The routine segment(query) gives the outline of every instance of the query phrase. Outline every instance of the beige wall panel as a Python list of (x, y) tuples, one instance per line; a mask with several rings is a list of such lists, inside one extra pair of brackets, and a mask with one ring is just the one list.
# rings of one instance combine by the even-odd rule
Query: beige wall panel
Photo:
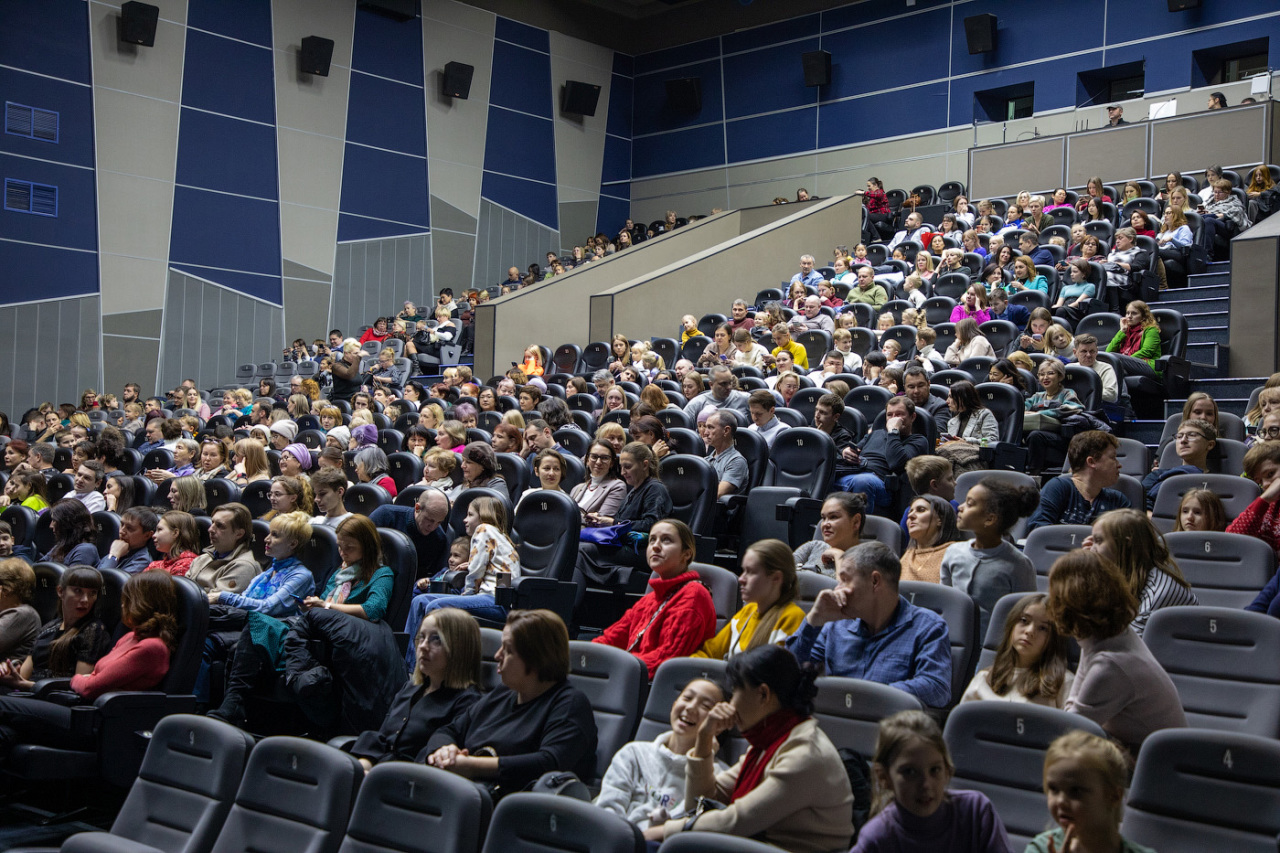
[(143, 398), (155, 395), (160, 343), (159, 339), (149, 339), (104, 335), (102, 339), (103, 353), (103, 387), (118, 394), (122, 391), (124, 385), (130, 382), (138, 382)]
[[(158, 7), (160, 20), (180, 24), (186, 24), (187, 8), (187, 0), (153, 0), (150, 4)], [(118, 12), (124, 0), (92, 0), (91, 5), (110, 7)]]
[(632, 181), (632, 199), (643, 198), (657, 198), (689, 192), (709, 190), (724, 190), (726, 183), (726, 176), (724, 167), (715, 167), (709, 169), (677, 175), (642, 178)]
[(331, 70), (334, 65), (349, 69), (351, 60), (355, 12), (354, 5), (348, 0), (272, 0), (272, 15), (274, 46), (277, 51), (288, 50), (296, 56), (300, 48), (302, 38), (312, 35), (320, 35), (334, 41)]
[[(1091, 176), (1102, 176), (1105, 182), (1146, 178), (1147, 148), (1147, 122), (1135, 125), (1072, 135), (1067, 138), (1068, 157), (1066, 187), (1084, 186)], [(1039, 186), (1034, 189), (1053, 189), (1046, 186)]]
[(102, 309), (104, 313), (114, 313), (163, 308), (168, 273), (167, 262), (163, 260), (152, 260), (121, 256), (102, 251), (99, 254), (99, 262)]
[(1151, 175), (1164, 174), (1170, 171), (1193, 171), (1204, 168), (1206, 160), (1222, 164), (1246, 164), (1262, 162), (1266, 155), (1265, 128), (1266, 106), (1249, 107), (1203, 113), (1178, 119), (1152, 123)]
[(345, 137), (347, 100), (350, 80), (349, 68), (337, 65), (335, 48), (335, 61), (331, 64), (329, 76), (300, 75), (298, 71), (298, 48), (296, 44), (283, 49), (277, 48), (274, 53), (277, 123), (280, 128), (293, 128), (327, 136), (341, 138)]
[(1051, 139), (972, 152), (973, 175), (971, 191), (978, 197), (1012, 195), (1028, 187), (1045, 187), (1051, 185), (1060, 185), (1064, 166), (1065, 142), (1061, 137)]
[[(552, 93), (559, 201), (594, 201), (599, 193), (614, 51), (551, 31), (550, 36)], [(560, 101), (563, 85), (567, 79), (600, 85), (601, 89), (595, 116), (562, 115)]]
[[(495, 20), (492, 14), (465, 7), (447, 0), (422, 3), (424, 38), (424, 58), (427, 137), (432, 194), (473, 217), (478, 217), (487, 125)], [(440, 93), (440, 77), (448, 61), (458, 61), (471, 65), (475, 68), (468, 100), (445, 99)]]
[[(157, 28), (155, 46), (137, 48), (120, 44), (117, 37), (118, 4), (114, 7), (93, 2), (90, 6), (94, 85), (100, 87), (119, 89), (169, 101), (178, 102), (181, 90), (183, 57), (185, 49), (185, 28), (174, 23), (163, 13)], [(181, 17), (185, 19), (186, 2), (171, 4), (173, 10), (181, 10)]]
[(329, 274), (333, 272), (338, 215), (337, 211), (285, 203), (280, 203), (281, 227), (281, 243), (282, 257)]
[(96, 87), (94, 111), (98, 169), (106, 171), (114, 171), (168, 181), (174, 181), (177, 141), (180, 108), (177, 104)]
[(277, 131), (279, 162), (280, 201), (337, 210), (340, 202), (344, 144), (342, 139), (281, 128)]
[(159, 260), (166, 260), (168, 256), (173, 193), (172, 183), (101, 171), (98, 175), (99, 199), (110, 200), (110, 206), (99, 219), (100, 249), (105, 252)]
[[(434, 292), (444, 287), (452, 287), (457, 294), (472, 278), (476, 239), (474, 236), (444, 231), (436, 230), (431, 233), (431, 280)], [(493, 284), (497, 282), (496, 278), (488, 284)]]
[(675, 209), (679, 215), (685, 216), (691, 214), (710, 214), (713, 209), (731, 209), (728, 190), (724, 188), (710, 190), (690, 192), (677, 195), (645, 200), (637, 200), (633, 195), (631, 208), (632, 216), (637, 222), (649, 222), (664, 218), (667, 209)]
[(326, 333), (331, 293), (331, 285), (286, 278), (283, 281), (283, 299), (284, 307), (285, 339), (291, 341), (299, 337), (309, 341)]

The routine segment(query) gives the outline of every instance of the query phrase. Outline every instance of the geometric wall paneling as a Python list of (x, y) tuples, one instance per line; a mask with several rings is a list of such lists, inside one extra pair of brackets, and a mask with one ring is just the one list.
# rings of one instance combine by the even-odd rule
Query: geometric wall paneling
[[(102, 378), (100, 353), (101, 337), (99, 298), (93, 295), (59, 299), (44, 299), (0, 306), (0, 411), (5, 411), (16, 424), (26, 409), (43, 401), (58, 403), (79, 399), (80, 392), (87, 387), (98, 388)], [(0, 252), (0, 266), (6, 263)], [(11, 274), (6, 264), (6, 276)]]
[(411, 300), (418, 305), (431, 305), (432, 235), (416, 234), (409, 236), (341, 242), (337, 247), (332, 299), (329, 310), (329, 328), (339, 328), (348, 336), (359, 337), (355, 333), (361, 325), (371, 324), (377, 316), (394, 315), (402, 309), (404, 301)]
[(514, 265), (524, 273), (530, 263), (538, 263), (545, 271), (547, 251), (561, 251), (560, 233), (537, 222), (485, 199), (481, 203), (481, 213), (477, 230), (474, 272), (472, 286), (477, 288), (491, 286), (506, 278), (507, 270)]

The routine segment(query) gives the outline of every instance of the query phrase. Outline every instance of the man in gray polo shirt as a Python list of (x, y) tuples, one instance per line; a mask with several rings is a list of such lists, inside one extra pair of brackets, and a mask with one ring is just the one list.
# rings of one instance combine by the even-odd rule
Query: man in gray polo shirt
[(719, 411), (712, 411), (701, 424), (700, 431), (708, 450), (707, 460), (715, 469), (719, 483), (717, 497), (743, 493), (749, 484), (749, 472), (746, 460), (736, 449), (734, 439), (737, 427), (736, 419)]

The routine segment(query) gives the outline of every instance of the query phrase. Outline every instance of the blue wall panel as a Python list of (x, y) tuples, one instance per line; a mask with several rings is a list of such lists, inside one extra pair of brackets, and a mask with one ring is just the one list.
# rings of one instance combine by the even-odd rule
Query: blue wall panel
[(798, 153), (810, 150), (815, 146), (818, 112), (815, 106), (802, 109), (764, 115), (726, 123), (728, 163)]
[[(413, 232), (425, 231), (429, 226), (427, 167), (424, 159), (374, 149), (348, 143), (345, 149), (341, 211), (413, 226)], [(389, 233), (405, 233), (398, 229)]]
[[(952, 33), (952, 75), (958, 75), (994, 67), (1047, 59), (1078, 51), (1100, 46), (1102, 41), (1102, 30), (1096, 24), (1102, 21), (1106, 0), (1078, 0), (1062, 3), (1028, 3), (1023, 0), (976, 0), (971, 3), (956, 8), (955, 28)], [(997, 48), (993, 53), (972, 56), (968, 53), (963, 17), (992, 12), (998, 17)], [(1110, 36), (1116, 40), (1128, 40), (1129, 36), (1122, 30)], [(1161, 14), (1168, 16), (1167, 6)]]
[(726, 118), (733, 118), (817, 104), (819, 87), (806, 87), (801, 56), (804, 52), (818, 50), (818, 38), (814, 38), (725, 57), (723, 63), (723, 76), (727, 83), (724, 96)]
[(550, 119), (552, 114), (550, 55), (501, 42), (495, 42), (494, 50), (490, 100), (491, 105), (501, 106)]
[(774, 45), (793, 40), (815, 37), (819, 34), (821, 18), (820, 14), (813, 14), (728, 34), (722, 37), (722, 50), (726, 55)]
[(906, 134), (920, 132), (935, 128), (943, 123), (947, 93), (947, 83), (935, 83), (900, 91), (875, 95), (848, 101), (825, 104), (819, 108), (819, 147), (823, 148), (870, 141), (892, 134)]
[[(1107, 10), (1107, 31), (1110, 39), (1116, 42), (1159, 37), (1168, 33), (1199, 28), (1258, 15), (1271, 14), (1277, 11), (1275, 0), (1227, 0), (1223, 2), (1205, 2), (1198, 8), (1172, 13), (1168, 11), (1167, 0), (1127, 0), (1121, 3), (1111, 2)], [(1225, 37), (1216, 40), (1218, 44), (1228, 43), (1270, 34), (1273, 49), (1277, 40), (1275, 24), (1250, 24), (1252, 35)]]
[[(636, 77), (634, 86), (633, 131), (638, 135), (682, 128), (723, 119), (720, 64), (719, 59), (675, 70)], [(701, 78), (701, 111), (692, 115), (677, 114), (666, 108), (666, 80), (694, 77)]]
[(0, 132), (0, 150), (29, 156), (92, 167), (95, 162), (93, 127), (92, 92), (90, 88), (8, 68), (0, 68), (0, 100), (60, 113), (59, 126), (60, 139), (56, 144)]
[(272, 16), (270, 4), (261, 0), (188, 0), (188, 26), (267, 47), (272, 47)]
[(373, 74), (418, 85), (423, 85), (422, 22), (417, 19), (401, 22), (357, 6), (352, 61), (352, 67)]
[[(821, 93), (825, 99), (834, 99), (873, 92), (946, 77), (948, 72), (948, 57), (945, 45), (950, 15), (945, 8), (877, 24), (874, 28), (853, 29), (822, 37), (822, 47), (833, 54), (832, 84)], [(901, 57), (901, 61), (882, 61), (883, 55), (878, 50), (868, 49), (870, 41)]]
[[(910, 13), (928, 10), (932, 7), (947, 7), (951, 5), (951, 0), (917, 0), (915, 7), (905, 7), (901, 0), (867, 0), (867, 2), (856, 3), (822, 12), (822, 25), (824, 33), (848, 27), (861, 26), (891, 18), (902, 17), (914, 17)], [(962, 6), (956, 9), (957, 17), (969, 14), (966, 10), (969, 6)], [(880, 44), (872, 32), (867, 38), (875, 39), (874, 44)], [(915, 52), (909, 54), (914, 58)]]
[(695, 42), (634, 57), (634, 74), (638, 76), (675, 67), (717, 58), (720, 53), (720, 40), (716, 37)]
[(280, 272), (281, 266), (278, 207), (275, 202), (263, 201), (184, 187), (175, 187), (170, 255), (171, 263), (211, 268), (200, 274), (205, 278), (241, 289), (219, 275), (218, 269), (266, 274), (241, 278), (254, 286), (245, 292), (277, 304), (281, 302)]
[(628, 140), (613, 136), (606, 136), (604, 150), (602, 173), (602, 183), (608, 183), (626, 181), (631, 179), (631, 161), (632, 143)]
[(485, 171), (482, 183), (482, 197), (553, 229), (558, 229), (557, 186), (497, 174)]
[(178, 182), (197, 187), (270, 199), (278, 198), (276, 133), (274, 128), (184, 108), (181, 115), (180, 138), (177, 166)]
[(611, 78), (610, 96), (605, 132), (630, 139), (632, 132), (633, 88), (632, 78), (614, 72)]
[(98, 290), (98, 257), (96, 252), (79, 252), (42, 246), (0, 241), (0, 269), (4, 270), (4, 285), (0, 298), (5, 304), (97, 294)]
[(0, 7), (0, 63), (59, 78), (85, 83), (91, 83), (87, 4), (82, 0), (37, 0), (33, 3), (22, 0), (6, 0)]
[(424, 91), (420, 88), (355, 72), (351, 76), (347, 121), (347, 140), (419, 156), (426, 157)]
[(632, 173), (635, 178), (668, 172), (717, 166), (725, 163), (723, 126), (717, 123), (701, 127), (634, 139), (633, 146)]
[(620, 232), (626, 220), (630, 215), (630, 202), (626, 199), (619, 199), (601, 195), (599, 199), (596, 232), (607, 234), (612, 240)]
[(503, 109), (491, 108), (487, 130), (485, 170), (551, 183), (556, 181), (554, 130), (552, 122)]
[(194, 30), (188, 30), (182, 94), (182, 104), (222, 114), (273, 124), (275, 119), (272, 54), (269, 50)]
[(545, 53), (550, 53), (549, 31), (498, 16), (495, 23), (495, 38), (501, 41), (509, 42)]
[[(95, 176), (94, 171), (0, 153), (0, 177), (58, 187), (58, 216), (52, 217), (6, 211), (0, 212), (0, 235), (7, 239), (89, 250), (97, 250), (97, 236)], [(0, 280), (8, 274), (0, 267)]]

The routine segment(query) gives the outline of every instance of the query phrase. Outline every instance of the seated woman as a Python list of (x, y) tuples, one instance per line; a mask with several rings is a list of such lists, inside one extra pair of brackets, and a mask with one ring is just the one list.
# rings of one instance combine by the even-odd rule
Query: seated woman
[(208, 517), (207, 506), (207, 496), (203, 484), (193, 476), (185, 476), (171, 479), (168, 498), (172, 509), (186, 513), (196, 517)]
[(95, 544), (96, 530), (90, 513), (83, 503), (73, 498), (64, 498), (49, 507), (50, 531), (54, 538), (54, 546), (40, 557), (40, 561), (60, 563), (68, 566), (77, 565), (97, 565), (100, 558)]
[(509, 497), (508, 487), (504, 479), (496, 473), (497, 467), (497, 459), (491, 446), (484, 442), (478, 441), (467, 444), (460, 457), (460, 465), (462, 473), (462, 490), (473, 488), (485, 488), (493, 490), (504, 496)]
[(194, 471), (195, 478), (202, 482), (216, 478), (228, 478), (229, 470), (227, 452), (227, 446), (222, 442), (210, 436), (201, 441), (198, 463)]
[(1197, 419), (1181, 421), (1174, 437), (1174, 447), (1181, 464), (1167, 468), (1155, 468), (1143, 478), (1142, 484), (1146, 497), (1145, 507), (1148, 512), (1153, 510), (1162, 484), (1167, 478), (1182, 474), (1205, 473), (1218, 473), (1220, 469), (1219, 460), (1212, 457), (1212, 451), (1216, 447), (1217, 431), (1209, 422)]
[(1035, 264), (1030, 257), (1019, 255), (1013, 260), (1012, 279), (1008, 282), (1007, 289), (1011, 292), (1030, 290), (1040, 291), (1047, 295), (1049, 291), (1049, 285), (1047, 279), (1036, 270)]
[(562, 485), (569, 472), (565, 458), (562, 454), (552, 448), (547, 448), (538, 452), (533, 459), (533, 466), (534, 472), (538, 479), (538, 488), (531, 487), (525, 490), (520, 499), (521, 504), (526, 498), (538, 491), (555, 491), (564, 493)]
[(594, 642), (621, 648), (636, 655), (647, 666), (650, 681), (663, 661), (671, 658), (691, 655), (715, 634), (716, 617), (710, 593), (699, 581), (699, 575), (689, 567), (695, 556), (696, 545), (692, 531), (682, 522), (667, 518), (655, 523), (650, 531), (646, 551), (649, 570), (649, 592), (627, 610), (617, 622), (607, 628)]
[(790, 547), (778, 539), (764, 539), (750, 545), (744, 555), (738, 585), (743, 606), (716, 636), (707, 641), (691, 656), (725, 660), (764, 644), (780, 644), (797, 629), (805, 617), (805, 612), (794, 603), (798, 593), (797, 572)]
[(312, 467), (312, 460), (309, 449), (303, 443), (295, 442), (286, 446), (280, 453), (279, 462), (281, 473), (288, 476), (297, 477), (305, 476)]
[(40, 629), (40, 616), (31, 605), (35, 594), (36, 579), (33, 569), (24, 559), (12, 557), (0, 561), (0, 661), (16, 661), (26, 657), (32, 649)]
[(951, 385), (947, 400), (948, 408), (952, 415), (947, 424), (946, 433), (938, 438), (940, 442), (953, 441), (963, 441), (969, 444), (995, 444), (999, 439), (999, 426), (992, 412), (983, 405), (973, 383), (961, 380)]
[(961, 702), (991, 700), (1031, 703), (1061, 709), (1064, 705), (1074, 677), (1068, 666), (1068, 643), (1049, 618), (1046, 610), (1047, 594), (1033, 593), (1022, 597), (1010, 611), (1004, 625), (1002, 638), (991, 667), (977, 672), (961, 698)]
[[(179, 630), (176, 582), (169, 574), (160, 572), (142, 572), (129, 578), (121, 592), (121, 623), (129, 629), (106, 655), (100, 658), (89, 673), (77, 673), (70, 678), (70, 689), (79, 705), (90, 703), (105, 693), (117, 691), (145, 691), (157, 686), (168, 672), (171, 656)], [(91, 747), (95, 735), (81, 732), (82, 727), (73, 725), (73, 709), (61, 703), (26, 697), (0, 696), (0, 762), (4, 761), (14, 746), (22, 743), (45, 744), (74, 749)]]
[(385, 761), (426, 761), (423, 753), (428, 741), (440, 727), (456, 719), (481, 698), (481, 643), (479, 625), (470, 614), (458, 609), (443, 609), (424, 618), (415, 637), (416, 658), (410, 679), (398, 692), (379, 730), (363, 732), (347, 750), (368, 770)]
[(1026, 389), (1023, 384), (1023, 378), (1015, 364), (1008, 357), (997, 361), (988, 371), (988, 381), (1011, 385), (1017, 389), (1021, 394), (1026, 394)]
[(569, 635), (559, 616), (548, 610), (526, 610), (509, 613), (496, 657), (502, 686), (480, 697), (474, 704), (436, 730), (425, 745), (426, 763), (485, 785), (494, 799), (523, 789), (549, 770), (575, 772), (582, 780), (594, 777), (597, 730), (588, 698), (569, 683)]
[[(491, 497), (482, 496), (471, 500), (463, 523), (470, 542), (469, 558), (460, 568), (466, 572), (462, 595), (422, 592), (413, 598), (405, 628), (409, 636), (416, 636), (418, 626), (424, 616), (443, 608), (460, 608), (478, 617), (493, 621), (504, 621), (508, 611), (494, 601), (500, 574), (506, 585), (520, 577), (519, 553), (511, 540), (506, 508), (503, 503)], [(431, 578), (423, 578), (417, 582), (417, 590), (429, 589)], [(414, 650), (409, 648), (405, 661), (412, 667)]]
[(644, 444), (650, 448), (658, 459), (662, 459), (672, 453), (667, 440), (668, 436), (666, 428), (658, 418), (651, 414), (635, 417), (629, 425), (629, 434), (632, 441)]
[(162, 556), (148, 565), (146, 571), (164, 571), (175, 576), (185, 576), (200, 549), (200, 534), (194, 519), (190, 514), (182, 511), (170, 511), (163, 514), (156, 528), (153, 538), (154, 547)]
[(233, 450), (233, 469), (227, 477), (241, 487), (253, 482), (271, 479), (270, 468), (263, 443), (257, 439), (245, 438), (234, 443)]
[(956, 512), (949, 501), (935, 495), (919, 495), (912, 500), (907, 512), (907, 527), (909, 542), (900, 559), (902, 568), (901, 579), (905, 580), (939, 583), (942, 560), (951, 544), (960, 538), (956, 524)]
[[(694, 748), (687, 753), (685, 808), (690, 811), (701, 796), (728, 804), (721, 810), (707, 810), (690, 819), (678, 818), (645, 830), (646, 840), (661, 841), (683, 831), (716, 832), (761, 839), (789, 851), (827, 851), (846, 848), (853, 833), (852, 816), (853, 795), (845, 768), (836, 749), (812, 717), (817, 668), (800, 666), (792, 654), (777, 646), (765, 645), (730, 659), (726, 675), (733, 699), (715, 705), (698, 727)], [(736, 726), (751, 746), (734, 767), (717, 774), (713, 764), (715, 737)]]
[(1188, 531), (1204, 531), (1225, 532), (1228, 524), (1225, 508), (1220, 498), (1209, 489), (1189, 489), (1183, 496), (1180, 502), (1173, 532)]
[(1052, 307), (1055, 315), (1065, 319), (1074, 327), (1087, 315), (1091, 312), (1091, 304), (1097, 292), (1096, 285), (1088, 280), (1090, 269), (1088, 262), (1078, 257), (1068, 261), (1069, 281), (1060, 289), (1059, 298)]
[(1078, 549), (1056, 560), (1050, 572), (1047, 614), (1060, 632), (1079, 641), (1081, 657), (1063, 709), (1090, 718), (1135, 755), (1148, 735), (1161, 729), (1188, 726), (1179, 695), (1170, 678), (1139, 637), (1128, 627), (1138, 613), (1138, 601), (1120, 572), (1098, 553)]
[(1139, 299), (1128, 304), (1120, 329), (1107, 347), (1107, 351), (1116, 353), (1126, 376), (1145, 376), (1159, 380), (1161, 375), (1154, 367), (1156, 361), (1162, 354), (1159, 325), (1147, 304)]
[(832, 492), (825, 500), (821, 508), (817, 531), (820, 538), (808, 542), (796, 549), (793, 555), (797, 569), (817, 572), (835, 578), (837, 561), (845, 551), (860, 544), (860, 536), (866, 515), (867, 500), (863, 493)]
[[(652, 826), (688, 816), (684, 805), (688, 754), (696, 745), (698, 729), (711, 709), (726, 700), (722, 687), (711, 679), (698, 678), (688, 683), (672, 704), (669, 716), (670, 730), (662, 733), (652, 742), (634, 741), (624, 746), (615, 754), (602, 780), (600, 792), (593, 803), (630, 821), (643, 831)], [(726, 767), (713, 758), (715, 773), (723, 772)], [(718, 745), (712, 745), (712, 755), (717, 751)]]
[[(625, 523), (630, 525), (627, 536), (642, 538), (649, 535), (651, 527), (670, 513), (672, 505), (670, 494), (660, 480), (657, 460), (650, 447), (638, 442), (631, 442), (623, 447), (620, 456), (620, 473), (629, 488), (616, 515), (608, 515), (599, 511), (586, 514), (586, 524), (595, 527), (609, 527)], [(579, 586), (578, 604), (583, 599), (587, 583), (605, 587), (624, 587), (637, 592), (642, 590), (646, 572), (640, 571), (648, 562), (627, 542), (615, 546), (584, 542), (580, 546), (574, 577)]]
[(315, 514), (314, 507), (314, 496), (308, 479), (304, 477), (295, 477), (280, 475), (273, 478), (268, 495), (271, 509), (262, 516), (263, 520), (269, 521), (281, 514), (300, 511), (310, 516)]
[(173, 444), (172, 451), (174, 465), (169, 469), (150, 469), (145, 472), (145, 476), (153, 482), (158, 483), (170, 478), (191, 475), (195, 473), (195, 461), (200, 451), (199, 446), (193, 439), (179, 438)]
[(1156, 237), (1159, 256), (1164, 263), (1170, 288), (1185, 286), (1188, 269), (1188, 261), (1194, 237), (1193, 233), (1182, 210), (1171, 204), (1166, 207), (1161, 220), (1161, 228)]
[(1143, 512), (1135, 509), (1118, 509), (1104, 513), (1093, 522), (1091, 535), (1084, 540), (1083, 547), (1096, 553), (1118, 569), (1138, 603), (1137, 614), (1129, 627), (1141, 638), (1151, 613), (1163, 607), (1198, 605), (1198, 599), (1185, 579), (1163, 536)]
[[(110, 637), (98, 614), (97, 605), (103, 586), (103, 577), (96, 569), (86, 566), (75, 566), (64, 572), (56, 589), (58, 602), (57, 615), (38, 629), (25, 659), (12, 647), (0, 652), (0, 693), (31, 690), (37, 682), (50, 678), (67, 678), (92, 672), (95, 664), (111, 649)], [(7, 636), (13, 634), (8, 623), (10, 610), (0, 613), (0, 632)], [(7, 573), (7, 560), (0, 563), (0, 579)], [(7, 595), (9, 586), (3, 585)]]
[(962, 296), (960, 301), (953, 310), (950, 316), (950, 322), (957, 323), (967, 318), (971, 318), (979, 325), (991, 319), (986, 289), (979, 283), (975, 283), (968, 288)]
[(207, 703), (209, 699), (208, 669), (217, 660), (225, 659), (238, 638), (250, 611), (281, 619), (294, 615), (298, 610), (298, 603), (314, 593), (315, 576), (296, 556), (299, 549), (309, 542), (313, 532), (308, 516), (298, 511), (278, 515), (271, 521), (265, 540), (265, 551), (271, 561), (267, 569), (254, 576), (241, 594), (214, 588), (207, 593), (209, 605), (227, 609), (218, 614), (218, 625), (212, 628), (205, 642), (202, 664), (195, 690), (198, 702)]
[(958, 366), (964, 360), (975, 357), (995, 357), (994, 350), (986, 337), (982, 335), (974, 318), (966, 317), (958, 322), (955, 327), (956, 335), (955, 341), (947, 348), (943, 359), (952, 367)]
[[(1054, 359), (1048, 359), (1041, 362), (1037, 369), (1037, 375), (1041, 389), (1027, 398), (1024, 404), (1024, 413), (1038, 415), (1038, 418), (1027, 418), (1025, 427), (1028, 431), (1042, 429), (1042, 419), (1046, 417), (1055, 422), (1084, 409), (1073, 389), (1064, 387), (1066, 372), (1064, 364)], [(1044, 469), (1042, 464), (1038, 470)]]
[(5, 483), (4, 493), (0, 498), (0, 509), (13, 505), (20, 505), (40, 514), (50, 506), (46, 498), (47, 481), (43, 474), (28, 467), (14, 471)]
[(371, 483), (384, 489), (394, 499), (398, 493), (395, 482), (389, 474), (389, 464), (385, 452), (379, 447), (371, 445), (360, 448), (356, 453), (353, 464), (358, 480), (363, 483)]
[[(611, 443), (597, 439), (589, 446), (586, 458), (586, 466), (589, 475), (588, 479), (574, 487), (570, 495), (583, 513), (583, 524), (588, 524), (588, 516), (593, 513), (598, 517), (614, 517), (621, 507), (626, 493), (626, 484), (620, 479), (616, 453)], [(620, 426), (615, 423), (607, 426)]]
[[(351, 618), (375, 622), (383, 619), (390, 604), (394, 583), (394, 572), (383, 563), (378, 530), (367, 517), (353, 514), (339, 524), (336, 533), (341, 566), (330, 576), (321, 597), (309, 596), (300, 603), (302, 611), (320, 608), (337, 612)], [(236, 647), (237, 652), (227, 678), (227, 689), (221, 706), (207, 714), (238, 726), (246, 723), (245, 701), (250, 692), (282, 668), (285, 637), (291, 628), (285, 621), (264, 613), (250, 612)]]
[(467, 445), (466, 440), (466, 429), (461, 422), (451, 419), (447, 419), (437, 428), (436, 437), (436, 446), (449, 451), (460, 454)]

